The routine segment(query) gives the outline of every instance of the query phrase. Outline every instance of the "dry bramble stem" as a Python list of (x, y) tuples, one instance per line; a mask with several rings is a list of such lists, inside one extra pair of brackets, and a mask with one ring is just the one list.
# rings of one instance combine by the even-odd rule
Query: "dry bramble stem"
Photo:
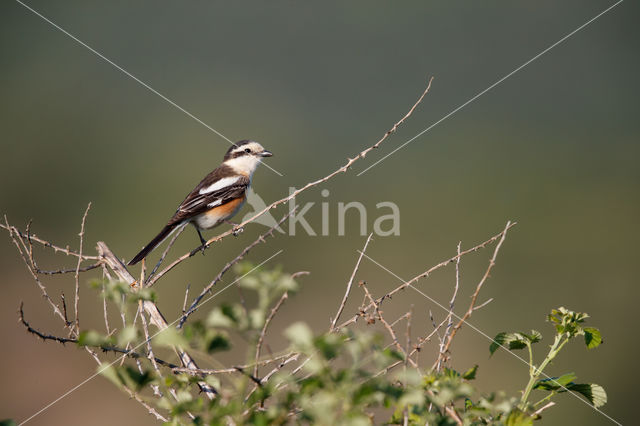
[(506, 235), (511, 226), (513, 226), (512, 222), (508, 221), (502, 233), (499, 241), (495, 248), (485, 273), (477, 285), (473, 295), (468, 309), (460, 320), (452, 329), (444, 346), (441, 350), (441, 353), (447, 353), (455, 336), (458, 331), (469, 318), (474, 311), (477, 298), (482, 287), (488, 278), (492, 269), (494, 266), (499, 251), (506, 237)]
[(330, 330), (332, 333), (335, 329), (340, 316), (343, 311), (350, 293), (353, 281), (357, 273), (358, 269), (368, 245), (373, 235), (371, 232), (368, 237), (360, 254), (357, 261), (351, 276), (347, 284), (346, 291), (341, 303), (335, 316), (331, 324)]
[[(386, 299), (390, 299), (394, 295), (410, 286), (411, 286), (419, 280), (427, 277), (433, 272), (454, 262), (458, 259), (470, 253), (477, 251), (498, 240), (504, 237), (509, 229), (517, 224), (516, 222), (508, 222), (507, 225), (503, 231), (489, 239), (469, 249), (462, 251), (458, 254), (432, 267), (398, 286), (377, 300), (378, 305)], [(350, 319), (339, 325), (339, 329), (357, 321), (362, 315), (362, 314), (375, 307), (374, 303), (371, 303), (357, 313)]]

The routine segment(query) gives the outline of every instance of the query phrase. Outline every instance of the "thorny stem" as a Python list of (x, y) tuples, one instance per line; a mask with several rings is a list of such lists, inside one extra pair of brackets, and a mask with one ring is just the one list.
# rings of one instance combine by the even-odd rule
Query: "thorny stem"
[[(520, 401), (519, 408), (523, 411), (526, 407), (528, 398), (535, 384), (546, 367), (556, 356), (569, 339), (567, 338), (563, 340), (564, 334), (556, 334), (554, 341), (545, 359), (537, 369), (531, 361), (532, 357), (530, 355), (530, 377)], [(530, 347), (530, 343), (526, 344)]]

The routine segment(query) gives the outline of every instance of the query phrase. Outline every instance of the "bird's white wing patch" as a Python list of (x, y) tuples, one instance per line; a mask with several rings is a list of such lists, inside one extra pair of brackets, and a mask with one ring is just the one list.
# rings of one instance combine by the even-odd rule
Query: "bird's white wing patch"
[(201, 189), (198, 193), (203, 195), (219, 190), (231, 185), (239, 180), (241, 176), (234, 176), (232, 177), (226, 177), (221, 179), (207, 187)]
[(214, 207), (221, 204), (222, 200), (220, 199), (218, 199), (212, 202), (207, 205), (209, 207)]

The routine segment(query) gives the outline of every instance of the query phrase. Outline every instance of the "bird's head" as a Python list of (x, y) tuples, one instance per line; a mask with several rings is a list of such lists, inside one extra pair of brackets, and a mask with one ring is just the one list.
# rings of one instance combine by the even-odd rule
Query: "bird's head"
[(224, 157), (224, 164), (231, 168), (238, 173), (251, 176), (259, 164), (264, 157), (269, 157), (273, 155), (270, 151), (265, 150), (263, 146), (257, 142), (249, 140), (244, 140), (237, 142), (230, 147)]

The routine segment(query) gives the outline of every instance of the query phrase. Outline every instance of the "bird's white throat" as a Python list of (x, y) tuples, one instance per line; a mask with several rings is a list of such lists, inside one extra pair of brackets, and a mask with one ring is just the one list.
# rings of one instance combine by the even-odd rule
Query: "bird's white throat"
[(233, 169), (235, 172), (246, 176), (251, 177), (260, 163), (261, 162), (261, 158), (254, 155), (246, 155), (230, 159), (224, 162), (224, 164)]

